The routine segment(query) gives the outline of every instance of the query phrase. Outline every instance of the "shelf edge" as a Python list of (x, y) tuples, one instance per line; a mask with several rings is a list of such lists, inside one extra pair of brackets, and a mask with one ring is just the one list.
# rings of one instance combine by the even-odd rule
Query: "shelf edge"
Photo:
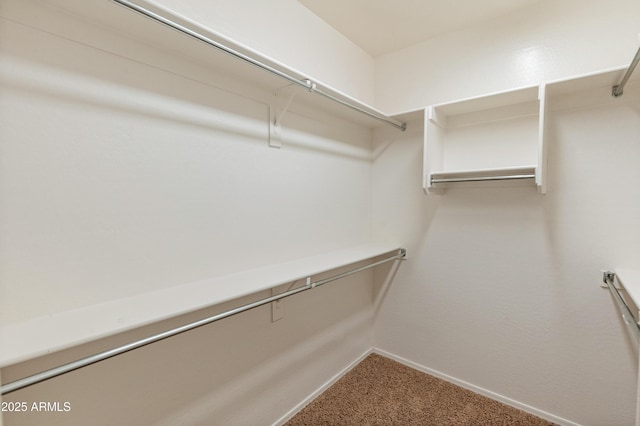
[[(320, 255), (307, 257), (289, 262), (262, 267), (210, 279), (189, 283), (77, 309), (34, 318), (26, 321), (0, 326), (0, 345), (3, 349), (0, 359), (0, 367), (4, 367), (103, 338), (233, 300), (358, 262), (365, 261), (399, 249), (401, 246), (382, 244), (365, 244), (339, 250)], [(259, 284), (254, 284), (259, 277), (263, 277)]]

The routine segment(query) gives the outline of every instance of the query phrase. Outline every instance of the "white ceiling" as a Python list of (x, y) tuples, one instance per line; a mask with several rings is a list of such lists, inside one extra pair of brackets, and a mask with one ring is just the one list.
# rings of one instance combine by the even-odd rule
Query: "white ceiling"
[(444, 33), (511, 12), (542, 0), (297, 0), (349, 39), (373, 56), (379, 55), (406, 47)]

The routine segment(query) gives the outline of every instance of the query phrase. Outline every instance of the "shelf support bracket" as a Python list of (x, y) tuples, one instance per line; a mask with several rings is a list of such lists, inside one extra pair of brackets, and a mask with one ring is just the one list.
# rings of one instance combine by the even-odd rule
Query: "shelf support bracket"
[[(276, 103), (270, 104), (269, 109), (269, 146), (275, 148), (281, 148), (282, 144), (282, 130), (281, 123), (289, 108), (297, 92), (295, 90), (290, 93), (288, 98), (283, 107), (279, 107)], [(275, 98), (279, 95), (278, 90), (274, 91)]]

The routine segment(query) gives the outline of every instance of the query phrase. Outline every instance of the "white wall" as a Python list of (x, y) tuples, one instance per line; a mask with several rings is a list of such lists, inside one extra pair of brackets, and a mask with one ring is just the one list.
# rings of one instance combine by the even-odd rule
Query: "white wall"
[(443, 102), (536, 84), (561, 78), (628, 64), (637, 50), (640, 25), (637, 20), (639, 4), (632, 0), (617, 0), (612, 2), (571, 0), (551, 1), (541, 1), (518, 12), (464, 29), (446, 34), (407, 48), (375, 58), (375, 98), (377, 107), (387, 112), (401, 112)]
[[(4, 26), (3, 105), (3, 263), (4, 282), (22, 282), (8, 287), (1, 315), (4, 323), (66, 309), (257, 266), (320, 253), (368, 239), (370, 131), (336, 124), (330, 129), (313, 119), (289, 114), (285, 123), (285, 149), (278, 150), (267, 147), (268, 99), (242, 97), (215, 87), (215, 80), (199, 81), (156, 68), (165, 64), (146, 65), (8, 22)], [(331, 180), (324, 172), (332, 169)], [(36, 285), (47, 281), (45, 289)], [(325, 205), (341, 206), (326, 210)]]
[[(272, 94), (248, 88), (228, 77), (213, 75), (207, 65), (164, 49), (163, 39), (146, 45), (42, 2), (3, 1), (0, 10), (0, 199), (0, 323), (7, 324), (268, 264), (277, 263), (360, 244), (371, 237), (371, 131), (330, 117), (319, 119), (292, 109), (283, 122), (283, 149), (267, 147), (268, 102)], [(5, 413), (4, 424), (87, 424), (97, 421), (112, 424), (271, 424), (371, 347), (371, 274), (365, 273), (285, 301), (285, 318), (273, 324), (268, 306), (8, 395), (5, 401), (71, 402), (69, 413)], [(40, 370), (237, 305), (232, 303), (3, 369), (1, 378), (8, 382)], [(322, 39), (325, 29), (306, 28), (309, 35)]]
[[(451, 188), (442, 196), (425, 196), (422, 191), (422, 134), (399, 135), (380, 131), (376, 136), (374, 174), (374, 225), (377, 236), (401, 240), (410, 253), (387, 293), (375, 322), (375, 346), (425, 369), (562, 423), (590, 425), (634, 425), (638, 352), (607, 290), (600, 288), (601, 269), (640, 268), (640, 198), (637, 161), (640, 156), (640, 111), (637, 90), (615, 106), (586, 106), (552, 114), (549, 138), (549, 193), (540, 196), (533, 187)], [(521, 13), (456, 32), (376, 59), (376, 95), (380, 108), (398, 111), (527, 85), (628, 63), (637, 49), (640, 9), (638, 2), (559, 1), (542, 3)], [(601, 99), (610, 99), (605, 88)]]
[(303, 73), (308, 77), (329, 85), (338, 90), (369, 104), (373, 104), (373, 60), (369, 55), (315, 15), (296, 0), (271, 0), (267, 2), (259, 0), (232, 0), (202, 1), (156, 0), (155, 2), (206, 26), (228, 37)]
[[(392, 281), (376, 295), (366, 274), (286, 304), (286, 319), (272, 324), (267, 307), (105, 362), (11, 395), (12, 400), (72, 402), (72, 413), (5, 416), (4, 424), (85, 424), (98, 418), (107, 423), (205, 424), (213, 420), (230, 424), (271, 424), (373, 345), (371, 300), (378, 299), (374, 345), (411, 362), (549, 415), (587, 425), (632, 424), (637, 355), (607, 292), (598, 287), (601, 268), (638, 267), (638, 191), (623, 182), (638, 181), (638, 106), (626, 106), (620, 115), (607, 108), (557, 114), (552, 127), (549, 194), (543, 196), (528, 188), (457, 189), (439, 197), (425, 197), (420, 186), (422, 139), (414, 125), (405, 134), (378, 133), (371, 166), (369, 132), (338, 121), (320, 122), (300, 114), (290, 114), (284, 150), (266, 148), (267, 109), (265, 93), (235, 93), (236, 85), (209, 73), (202, 64), (175, 61), (174, 53), (142, 45), (50, 10), (24, 12), (37, 3), (2, 1), (1, 43), (0, 142), (0, 239), (0, 297), (2, 321), (10, 322), (266, 263), (286, 260), (359, 243), (370, 238), (372, 217), (376, 238), (405, 242), (410, 254)], [(627, 63), (636, 48), (638, 5), (629, 1), (550, 1), (509, 17), (444, 36), (375, 60), (375, 96), (379, 109), (399, 111)], [(260, 13), (248, 14), (234, 2), (217, 2), (220, 8), (165, 0), (161, 3), (201, 22), (365, 101), (373, 100), (371, 60), (292, 0), (245, 5)], [(187, 321), (191, 315), (1, 370), (4, 381)], [(595, 168), (607, 176), (624, 175), (628, 179), (600, 180)], [(611, 210), (611, 199), (618, 200), (620, 208)]]

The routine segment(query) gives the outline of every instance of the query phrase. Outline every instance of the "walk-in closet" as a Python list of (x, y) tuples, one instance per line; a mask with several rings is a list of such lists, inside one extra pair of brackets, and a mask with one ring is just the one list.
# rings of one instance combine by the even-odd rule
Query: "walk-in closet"
[(611, 426), (640, 426), (640, 68), (640, 2), (629, 0), (394, 1), (388, 0), (0, 0), (0, 426), (67, 425), (428, 425), (489, 424)]

